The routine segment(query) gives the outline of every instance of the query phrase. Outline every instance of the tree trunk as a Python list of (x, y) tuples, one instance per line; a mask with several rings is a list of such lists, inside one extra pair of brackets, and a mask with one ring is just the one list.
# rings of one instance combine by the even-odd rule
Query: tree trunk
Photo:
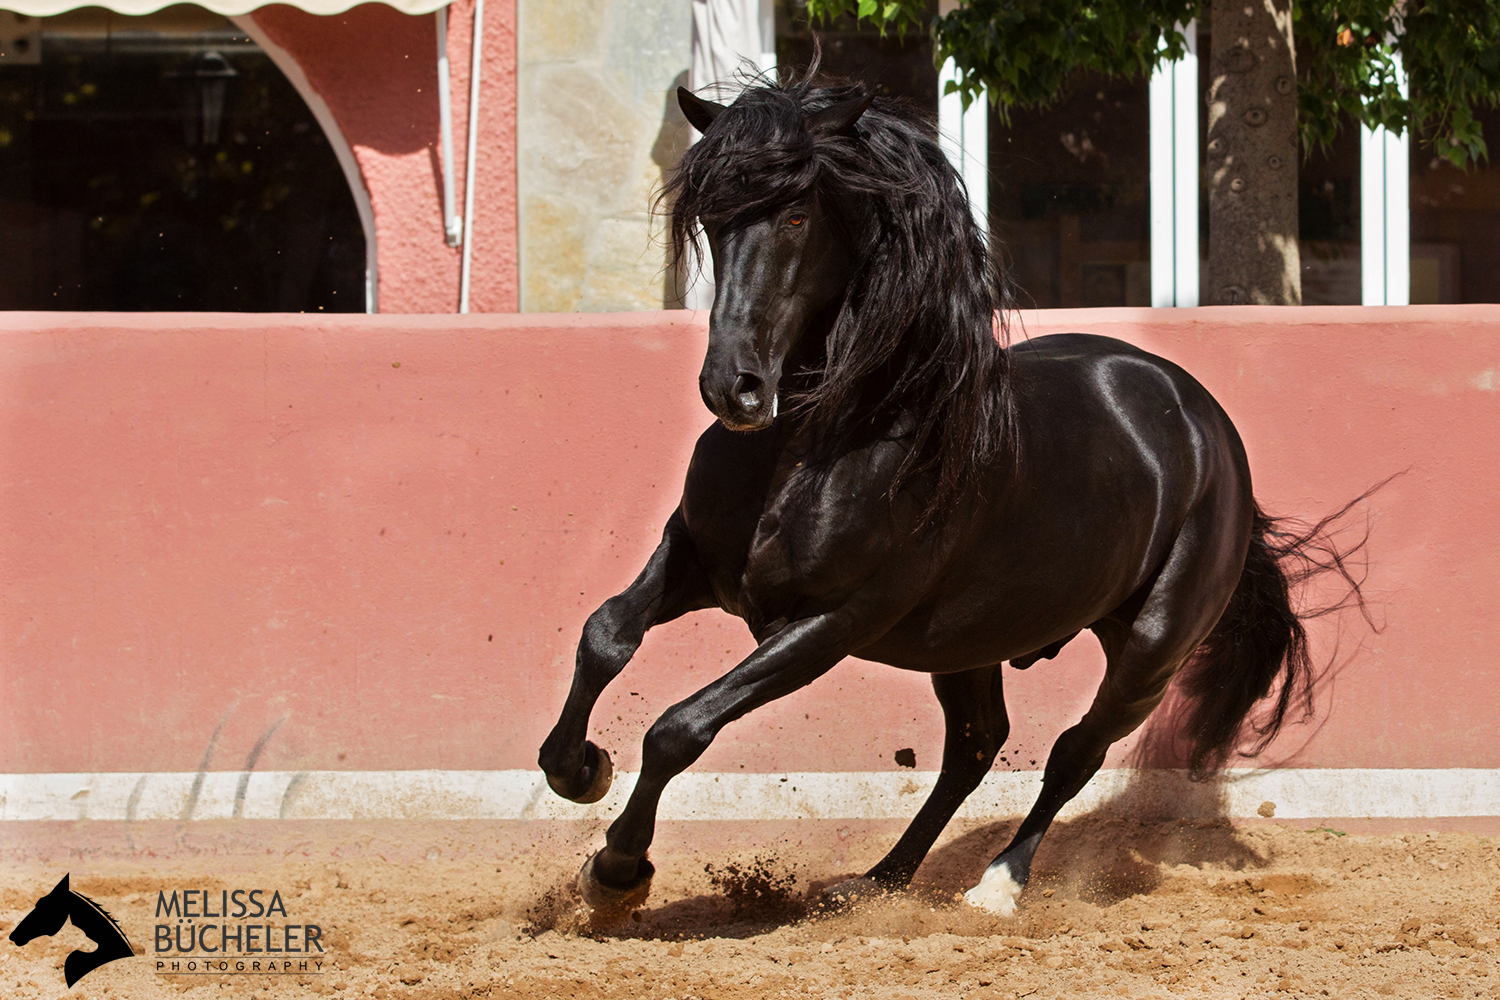
[(1207, 124), (1207, 173), (1209, 189), (1209, 246), (1207, 304), (1297, 304), (1301, 302), (1297, 183), (1298, 147), (1296, 120), (1297, 86), (1290, 0), (1212, 0), (1210, 81)]

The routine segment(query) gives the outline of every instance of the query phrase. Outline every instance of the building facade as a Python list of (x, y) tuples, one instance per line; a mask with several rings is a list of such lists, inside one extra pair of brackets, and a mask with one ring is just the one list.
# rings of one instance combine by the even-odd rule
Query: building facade
[[(1193, 56), (1143, 81), (1080, 78), (1055, 107), (1009, 117), (939, 96), (943, 80), (925, 39), (881, 37), (849, 23), (811, 29), (797, 0), (642, 0), (403, 0), (346, 7), (342, 0), (256, 6), (253, 0), (222, 0), (150, 10), (154, 0), (112, 0), (108, 7), (75, 8), (70, 0), (16, 0), (0, 17), (0, 249), (12, 265), (0, 279), (0, 309), (457, 312), (642, 310), (707, 304), (668, 262), (656, 194), (693, 137), (672, 95), (739, 61), (750, 71), (803, 72), (819, 45), (823, 70), (905, 98), (936, 121), (1026, 306), (1196, 305), (1207, 240), (1202, 144), (1207, 67)], [(1457, 170), (1413, 141), (1349, 126), (1329, 149), (1310, 151), (1299, 166), (1304, 301), (1310, 304), (1476, 302), (1500, 299), (1500, 169)], [(1206, 53), (1208, 35), (1192, 25), (1189, 38)], [(1500, 113), (1483, 116), (1490, 135), (1500, 135)]]

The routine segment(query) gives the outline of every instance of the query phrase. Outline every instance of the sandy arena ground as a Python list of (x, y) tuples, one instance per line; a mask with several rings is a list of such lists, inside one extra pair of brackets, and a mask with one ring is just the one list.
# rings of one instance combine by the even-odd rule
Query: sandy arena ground
[[(830, 914), (809, 905), (810, 892), (875, 860), (900, 830), (893, 823), (663, 824), (652, 855), (659, 869), (651, 901), (639, 918), (612, 929), (592, 929), (576, 908), (571, 876), (601, 836), (598, 825), (449, 823), (313, 824), (10, 825), (0, 831), (0, 932), (6, 933), (62, 875), (117, 917), (142, 957), (107, 964), (67, 991), (60, 972), (65, 955), (88, 942), (73, 926), (21, 948), (0, 941), (0, 999), (155, 1000), (159, 998), (369, 996), (381, 1000), (454, 1000), (467, 997), (748, 999), (766, 997), (976, 998), (1066, 997), (1500, 997), (1500, 839), (1455, 832), (1371, 835), (1276, 822), (1237, 828), (1220, 823), (1150, 825), (1098, 817), (1057, 824), (1038, 857), (1038, 870), (1016, 919), (995, 919), (955, 901), (954, 893), (971, 884), (1014, 823), (960, 828), (938, 846), (910, 893)], [(320, 924), (327, 949), (322, 974), (157, 974), (153, 932), (158, 893), (190, 888), (279, 890), (291, 924)]]

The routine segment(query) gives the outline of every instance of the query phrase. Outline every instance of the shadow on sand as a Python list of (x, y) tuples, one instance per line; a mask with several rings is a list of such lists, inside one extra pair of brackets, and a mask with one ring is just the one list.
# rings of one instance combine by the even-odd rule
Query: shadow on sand
[(612, 926), (591, 925), (570, 889), (553, 890), (531, 907), (530, 925), (534, 934), (548, 930), (631, 939), (672, 940), (710, 937), (747, 939), (802, 921), (858, 922), (858, 934), (1016, 933), (1031, 923), (1044, 892), (1102, 907), (1161, 890), (1177, 865), (1218, 867), (1236, 871), (1257, 870), (1270, 863), (1230, 822), (1224, 808), (1225, 779), (1188, 785), (1175, 775), (1139, 770), (1119, 793), (1088, 814), (1055, 822), (1037, 854), (1033, 875), (1016, 918), (1005, 921), (962, 904), (960, 892), (977, 882), (987, 863), (1009, 842), (1021, 818), (972, 825), (931, 852), (909, 890), (857, 905), (853, 914), (823, 907), (820, 890), (857, 872), (817, 873), (800, 888), (776, 859), (759, 859), (736, 870), (732, 862), (719, 869), (732, 877), (714, 880), (719, 891), (661, 901)]
[[(1226, 810), (1226, 777), (1190, 784), (1178, 773), (1145, 770), (1133, 772), (1129, 782), (1120, 792), (1087, 814), (1054, 822), (1037, 853), (1027, 896), (1047, 888), (1103, 907), (1159, 888), (1171, 867), (1212, 865), (1238, 871), (1264, 867), (1270, 859), (1259, 854), (1231, 823)], [(914, 891), (935, 890), (946, 895), (975, 884), (990, 860), (1006, 846), (1020, 824), (1019, 817), (975, 827), (941, 845), (930, 854), (914, 882)]]

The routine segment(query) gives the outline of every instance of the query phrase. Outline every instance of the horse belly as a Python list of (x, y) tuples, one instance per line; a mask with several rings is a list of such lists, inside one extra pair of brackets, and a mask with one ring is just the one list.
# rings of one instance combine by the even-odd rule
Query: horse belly
[[(1092, 509), (1088, 503), (1074, 505), (1073, 515), (1061, 519), (1013, 509), (1001, 510), (971, 538), (962, 556), (925, 600), (860, 656), (902, 668), (934, 673), (955, 672), (1015, 659), (1076, 634), (1126, 605), (1160, 560), (1149, 514), (1123, 530), (1119, 511)], [(1115, 524), (1110, 532), (1077, 531), (1076, 523)], [(1093, 504), (1111, 505), (1096, 498)]]
[(1011, 600), (985, 601), (971, 593), (955, 606), (941, 604), (913, 612), (875, 642), (855, 652), (859, 657), (903, 669), (932, 673), (951, 673), (991, 665), (1017, 658), (1081, 631), (1107, 613), (1109, 609), (1058, 600), (1052, 603)]

